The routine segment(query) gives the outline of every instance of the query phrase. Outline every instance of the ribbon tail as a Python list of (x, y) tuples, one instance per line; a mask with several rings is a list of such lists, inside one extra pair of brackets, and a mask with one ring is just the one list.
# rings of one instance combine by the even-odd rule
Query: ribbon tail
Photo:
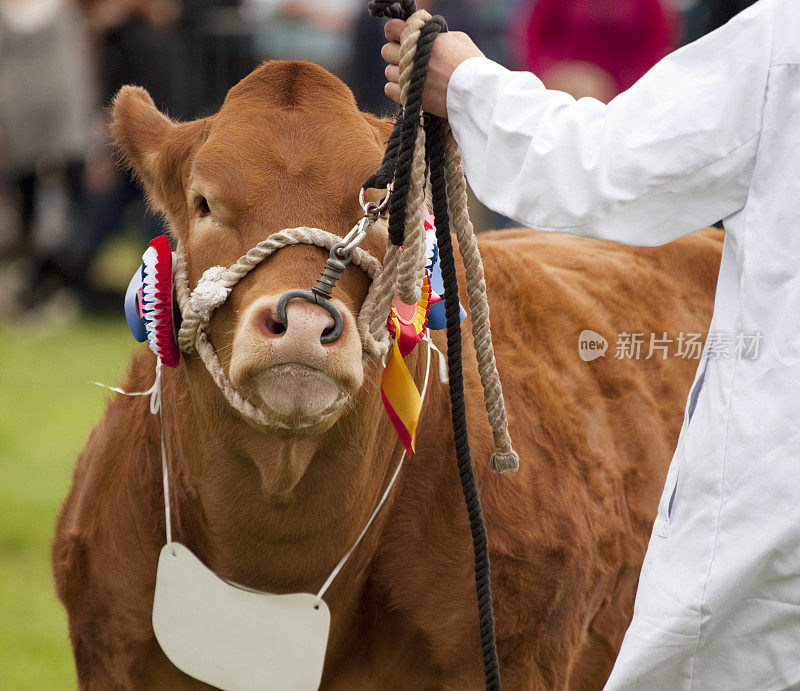
[(381, 390), (383, 402), (392, 423), (407, 452), (411, 454), (414, 450), (416, 429), (421, 410), (421, 398), (413, 379), (405, 364), (401, 354), (399, 345), (400, 335), (400, 324), (395, 322), (395, 338), (392, 350), (382, 376)]

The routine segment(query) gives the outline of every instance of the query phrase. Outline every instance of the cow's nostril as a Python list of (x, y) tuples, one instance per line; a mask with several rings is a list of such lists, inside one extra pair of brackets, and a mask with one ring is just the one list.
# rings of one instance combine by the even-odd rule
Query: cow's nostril
[(277, 319), (270, 313), (266, 318), (265, 326), (268, 332), (274, 335), (282, 335), (286, 330), (286, 326), (282, 322)]
[(332, 325), (324, 329), (321, 335), (322, 342), (325, 343), (324, 339), (328, 337), (333, 333), (335, 329), (335, 325)]

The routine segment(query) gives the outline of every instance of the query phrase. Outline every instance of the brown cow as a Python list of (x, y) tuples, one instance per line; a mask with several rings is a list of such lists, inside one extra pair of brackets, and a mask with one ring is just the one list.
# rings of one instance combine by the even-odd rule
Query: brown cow
[[(490, 539), (498, 644), (503, 680), (508, 689), (600, 688), (609, 672), (631, 614), (638, 573), (696, 362), (680, 358), (617, 359), (613, 353), (587, 364), (578, 357), (578, 333), (590, 327), (613, 341), (618, 332), (703, 332), (710, 319), (722, 234), (710, 230), (659, 249), (646, 249), (519, 230), (481, 236), (499, 367), (521, 470), (499, 476), (488, 469), (492, 448), (473, 351), (465, 336), (465, 383), (473, 453)], [(290, 426), (282, 431), (256, 428), (230, 407), (196, 356), (164, 374), (164, 427), (171, 468), (174, 533), (221, 577), (267, 592), (315, 591), (361, 530), (397, 463), (402, 449), (379, 400), (379, 361), (362, 366), (361, 345), (353, 322), (369, 284), (361, 270), (348, 268), (335, 291), (346, 321), (343, 336), (326, 346), (318, 338), (331, 321), (319, 308), (301, 301), (290, 302), (289, 330), (274, 328), (274, 302), (287, 289), (313, 286), (326, 257), (322, 250), (304, 244), (283, 249), (247, 276), (215, 314), (209, 330), (231, 379), (268, 418)], [(126, 87), (114, 102), (114, 132), (121, 151), (188, 250), (191, 286), (210, 265), (228, 265), (259, 241), (282, 228), (309, 225), (344, 235), (359, 217), (358, 188), (379, 163), (388, 126), (358, 111), (348, 88), (321, 68), (301, 62), (267, 62), (232, 89), (217, 116), (175, 125), (158, 112), (144, 90)], [(416, 449), (382, 512), (326, 596), (333, 617), (322, 686), (328, 689), (465, 689), (482, 687), (471, 543), (454, 458), (447, 388), (434, 375), (422, 413)], [(56, 531), (52, 553), (58, 592), (66, 606), (78, 675), (83, 689), (203, 687), (177, 670), (161, 652), (150, 625), (155, 573), (164, 534), (158, 419), (149, 414), (147, 400), (115, 396), (82, 453)], [(145, 349), (134, 357), (124, 387), (144, 391), (153, 383), (154, 357)], [(426, 360), (420, 347), (406, 361), (419, 384)], [(371, 237), (364, 247), (379, 257), (386, 237)]]

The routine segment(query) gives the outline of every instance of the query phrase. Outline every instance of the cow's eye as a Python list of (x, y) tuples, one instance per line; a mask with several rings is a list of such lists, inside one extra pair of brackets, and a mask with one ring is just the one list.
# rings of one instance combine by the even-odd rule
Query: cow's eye
[(198, 196), (195, 203), (196, 208), (198, 215), (204, 216), (210, 214), (210, 208), (206, 198), (202, 196)]

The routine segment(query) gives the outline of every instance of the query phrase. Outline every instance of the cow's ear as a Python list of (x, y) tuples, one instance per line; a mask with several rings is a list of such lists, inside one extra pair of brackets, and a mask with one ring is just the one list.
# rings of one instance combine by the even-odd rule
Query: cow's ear
[(183, 184), (188, 166), (188, 159), (200, 136), (202, 129), (202, 120), (183, 124), (176, 124), (158, 110), (148, 92), (140, 87), (124, 86), (114, 98), (111, 111), (112, 119), (111, 129), (113, 139), (123, 161), (141, 182), (152, 205), (158, 210), (174, 218), (185, 206)]

